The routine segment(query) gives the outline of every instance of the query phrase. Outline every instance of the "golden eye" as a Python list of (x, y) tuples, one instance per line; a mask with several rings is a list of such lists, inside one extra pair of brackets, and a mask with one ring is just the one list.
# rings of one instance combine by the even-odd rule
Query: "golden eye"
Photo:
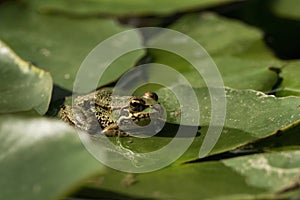
[(132, 111), (139, 112), (143, 110), (147, 107), (145, 101), (143, 99), (137, 98), (133, 98), (132, 100), (131, 98), (130, 104), (130, 108)]
[(143, 96), (143, 98), (148, 99), (152, 99), (156, 101), (158, 101), (158, 95), (156, 93), (152, 92), (146, 92)]

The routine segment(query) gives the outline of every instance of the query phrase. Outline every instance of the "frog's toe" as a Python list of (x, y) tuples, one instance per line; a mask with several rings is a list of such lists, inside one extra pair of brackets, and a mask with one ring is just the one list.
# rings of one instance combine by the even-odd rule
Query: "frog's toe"
[(105, 135), (111, 137), (118, 136), (122, 137), (129, 136), (129, 134), (119, 129), (118, 125), (114, 125), (116, 124), (112, 125), (111, 125), (103, 129), (102, 132)]

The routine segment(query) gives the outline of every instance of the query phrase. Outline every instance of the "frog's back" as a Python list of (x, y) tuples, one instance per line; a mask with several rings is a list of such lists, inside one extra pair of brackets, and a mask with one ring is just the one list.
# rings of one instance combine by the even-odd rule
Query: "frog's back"
[(102, 88), (104, 89), (97, 90), (95, 93), (95, 103), (102, 107), (109, 107), (111, 103), (112, 89), (110, 88)]

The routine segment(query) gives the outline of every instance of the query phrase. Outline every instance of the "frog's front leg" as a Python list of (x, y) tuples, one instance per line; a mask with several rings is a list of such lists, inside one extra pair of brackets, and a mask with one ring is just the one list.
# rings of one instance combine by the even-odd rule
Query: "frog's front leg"
[(103, 129), (102, 132), (104, 134), (107, 136), (129, 136), (129, 134), (121, 130), (117, 124), (112, 124), (108, 126)]

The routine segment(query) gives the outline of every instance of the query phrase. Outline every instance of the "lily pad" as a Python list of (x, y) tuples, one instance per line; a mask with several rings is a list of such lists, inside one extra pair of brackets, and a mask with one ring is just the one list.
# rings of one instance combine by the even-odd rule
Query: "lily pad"
[[(299, 110), (300, 101), (300, 97), (284, 97), (278, 98), (272, 95), (267, 95), (261, 92), (252, 90), (238, 90), (229, 88), (225, 88), (226, 112), (226, 116), (225, 127), (233, 127), (251, 132), (255, 131), (258, 136), (261, 131), (267, 130), (268, 127), (284, 125), (288, 125), (300, 119), (300, 108)], [(180, 97), (189, 97), (187, 86), (177, 86), (169, 89), (162, 89), (157, 92), (160, 98), (160, 103), (165, 106), (165, 108), (169, 114), (168, 123), (180, 124), (180, 117), (186, 119), (185, 122), (192, 120), (189, 112), (182, 113), (181, 109), (182, 105), (177, 102), (176, 97), (171, 91), (177, 91), (176, 95)], [(199, 126), (204, 126), (209, 124), (210, 120), (211, 110), (210, 98), (218, 98), (223, 99), (220, 97), (211, 97), (208, 88), (193, 88), (197, 97), (200, 108), (199, 116), (200, 116)], [(191, 98), (185, 98), (185, 105), (194, 105)], [(194, 125), (191, 123), (187, 123), (186, 125)], [(250, 128), (252, 124), (256, 125)], [(218, 91), (222, 89), (214, 89)], [(180, 115), (176, 115), (176, 113), (180, 113)]]
[(210, 7), (230, 2), (235, 2), (232, 0), (197, 0), (183, 1), (177, 0), (173, 1), (169, 0), (160, 1), (160, 2), (144, 0), (134, 0), (128, 1), (116, 0), (112, 1), (104, 0), (92, 0), (84, 2), (84, 3), (79, 0), (72, 1), (68, 0), (57, 1), (57, 0), (46, 1), (42, 1), (32, 0), (33, 4), (37, 7), (39, 11), (43, 12), (52, 13), (60, 12), (77, 14), (84, 15), (97, 15), (101, 14), (106, 15), (128, 16), (137, 15), (170, 14), (174, 12), (184, 11), (186, 10), (198, 8), (198, 9)]
[(261, 140), (250, 145), (255, 149), (257, 149), (262, 150), (268, 152), (276, 151), (289, 150), (296, 149), (300, 149), (300, 124), (297, 125), (297, 126), (290, 129), (286, 131), (281, 134), (281, 132), (278, 132), (277, 134), (267, 138)]
[(272, 3), (272, 8), (273, 12), (282, 17), (296, 20), (300, 20), (300, 11), (299, 13), (300, 7), (300, 2), (296, 0), (277, 0), (273, 2)]
[[(243, 24), (240, 21), (224, 18), (211, 13), (205, 13), (200, 15), (196, 14), (188, 15), (182, 18), (169, 28), (171, 28), (189, 36), (201, 45), (208, 53), (212, 58), (216, 65), (224, 81), (224, 85), (230, 87), (238, 89), (253, 89), (263, 91), (267, 91), (272, 89), (278, 79), (278, 74), (270, 69), (270, 67), (276, 67), (278, 68), (282, 66), (282, 61), (278, 60), (263, 42), (263, 33), (256, 28)], [(181, 49), (182, 52), (189, 52), (189, 58), (182, 58), (173, 54), (175, 52), (166, 52), (155, 50), (149, 51), (153, 58), (154, 62), (163, 64), (171, 67), (177, 70), (189, 80), (194, 87), (201, 87), (205, 86), (203, 79), (189, 62), (201, 62), (201, 52), (191, 50), (191, 46), (187, 44), (184, 38), (169, 38), (167, 34), (158, 34), (149, 40), (148, 43), (160, 45), (163, 44), (171, 46), (175, 49)]]
[[(186, 15), (174, 23), (169, 28), (179, 31), (191, 37), (204, 47), (211, 56), (230, 55), (234, 55), (241, 56), (245, 58), (252, 58), (253, 55), (258, 56), (258, 58), (268, 60), (266, 59), (272, 58), (271, 62), (279, 62), (273, 55), (272, 51), (264, 44), (263, 39), (263, 32), (258, 29), (258, 28), (245, 24), (238, 20), (226, 18), (213, 13), (207, 12), (199, 14), (192, 14)], [(180, 40), (174, 40), (177, 38), (172, 38), (174, 43), (176, 42), (178, 43), (183, 42)], [(160, 39), (161, 35), (157, 35), (159, 36), (150, 41), (155, 43), (155, 39)]]
[(0, 85), (0, 113), (7, 113), (12, 112), (27, 111), (32, 109), (36, 110), (39, 114), (43, 115), (47, 111), (49, 104), (51, 96), (52, 86), (52, 79), (49, 73), (36, 67), (32, 64), (23, 60), (10, 49), (7, 45), (0, 41), (0, 72), (1, 76)]
[(17, 200), (21, 199), (28, 200), (38, 200), (43, 199), (47, 200), (60, 199), (65, 196), (84, 182), (87, 178), (96, 173), (103, 173), (104, 167), (92, 157), (83, 147), (77, 136), (76, 131), (68, 127), (62, 122), (56, 120), (52, 120), (44, 118), (35, 118), (27, 119), (14, 116), (0, 116), (0, 132), (1, 144), (0, 169), (1, 181), (0, 179), (1, 191), (0, 198), (3, 199)]
[[(113, 35), (128, 29), (128, 27), (118, 25), (113, 19), (102, 19), (96, 18), (80, 19), (61, 16), (45, 15), (40, 14), (31, 9), (30, 6), (25, 7), (14, 2), (7, 2), (0, 5), (0, 38), (8, 44), (19, 55), (24, 59), (33, 63), (39, 67), (50, 72), (56, 84), (67, 89), (72, 90), (76, 74), (85, 58), (99, 43)], [(143, 55), (144, 51), (139, 50), (120, 57), (110, 66), (108, 70), (101, 79), (99, 86), (115, 81), (119, 76), (132, 67), (137, 60)], [(141, 38), (137, 32), (134, 43), (138, 46), (141, 42)], [(115, 51), (113, 47), (105, 52)], [(119, 48), (117, 42), (115, 48)], [(104, 64), (99, 61), (99, 65)], [(93, 75), (94, 71), (89, 73)]]
[(268, 154), (257, 155), (250, 157), (243, 157), (235, 159), (222, 161), (226, 166), (230, 167), (236, 171), (240, 174), (246, 177), (248, 184), (254, 186), (267, 189), (274, 192), (282, 190), (296, 182), (297, 182), (297, 177), (299, 173), (299, 163), (300, 159), (299, 155), (300, 151), (283, 152), (280, 152)]
[[(289, 97), (277, 98), (271, 95), (266, 95), (260, 92), (251, 90), (242, 90), (226, 89), (226, 117), (224, 125), (211, 123), (211, 114), (210, 95), (206, 88), (194, 89), (199, 101), (200, 111), (200, 119), (198, 123), (199, 127), (195, 127), (195, 116), (192, 116), (190, 112), (182, 112), (180, 105), (175, 101), (176, 97), (172, 94), (170, 90), (164, 89), (157, 91), (161, 103), (168, 114), (167, 122), (172, 123), (167, 125), (159, 134), (154, 137), (148, 138), (121, 138), (120, 140), (127, 150), (134, 153), (131, 158), (138, 163), (142, 163), (141, 154), (157, 151), (168, 145), (173, 141), (175, 136), (178, 141), (182, 141), (181, 148), (190, 141), (190, 146), (186, 146), (187, 149), (181, 152), (169, 150), (168, 155), (159, 154), (156, 162), (160, 163), (160, 159), (168, 159), (173, 156), (174, 160), (178, 159), (174, 165), (179, 165), (185, 162), (196, 160), (200, 157), (204, 157), (232, 150), (245, 145), (270, 136), (275, 135), (279, 132), (283, 134), (292, 127), (300, 124), (300, 98), (296, 97)], [(195, 104), (189, 101), (190, 95), (185, 91), (189, 91), (184, 87), (178, 87), (176, 95), (186, 97), (187, 102), (185, 106)], [(182, 127), (183, 133), (178, 134), (179, 127)], [(181, 123), (181, 118), (184, 118), (186, 123)], [(220, 113), (216, 113), (220, 116)]]
[(259, 199), (281, 199), (285, 189), (294, 185), (299, 181), (300, 165), (300, 150), (295, 151), (289, 151), (246, 156), (218, 161), (188, 164), (174, 167), (165, 168), (155, 172), (145, 174), (131, 175), (131, 179), (135, 179), (128, 186), (123, 183), (129, 178), (128, 174), (112, 171), (108, 174), (101, 176), (104, 181), (100, 185), (93, 184), (89, 186), (91, 188), (120, 193), (124, 195), (132, 195), (145, 198), (166, 199)]
[[(237, 57), (233, 56), (220, 56), (213, 59), (221, 76), (225, 86), (237, 89), (253, 89), (266, 92), (271, 90), (274, 86), (278, 80), (278, 74), (272, 70), (272, 66), (281, 66), (272, 64), (268, 61), (262, 61), (250, 60)], [(205, 87), (206, 85), (200, 73), (189, 63), (185, 60), (179, 57), (172, 54), (160, 51), (152, 51), (152, 55), (156, 63), (166, 65), (175, 69), (189, 81), (193, 87)], [(156, 76), (156, 71), (151, 73)], [(199, 58), (195, 58), (194, 61), (195, 61)]]
[(287, 96), (289, 95), (300, 96), (300, 62), (299, 60), (297, 61), (292, 61), (282, 68), (282, 72), (280, 75), (283, 79), (283, 80), (278, 90), (280, 91), (276, 93), (279, 96)]

